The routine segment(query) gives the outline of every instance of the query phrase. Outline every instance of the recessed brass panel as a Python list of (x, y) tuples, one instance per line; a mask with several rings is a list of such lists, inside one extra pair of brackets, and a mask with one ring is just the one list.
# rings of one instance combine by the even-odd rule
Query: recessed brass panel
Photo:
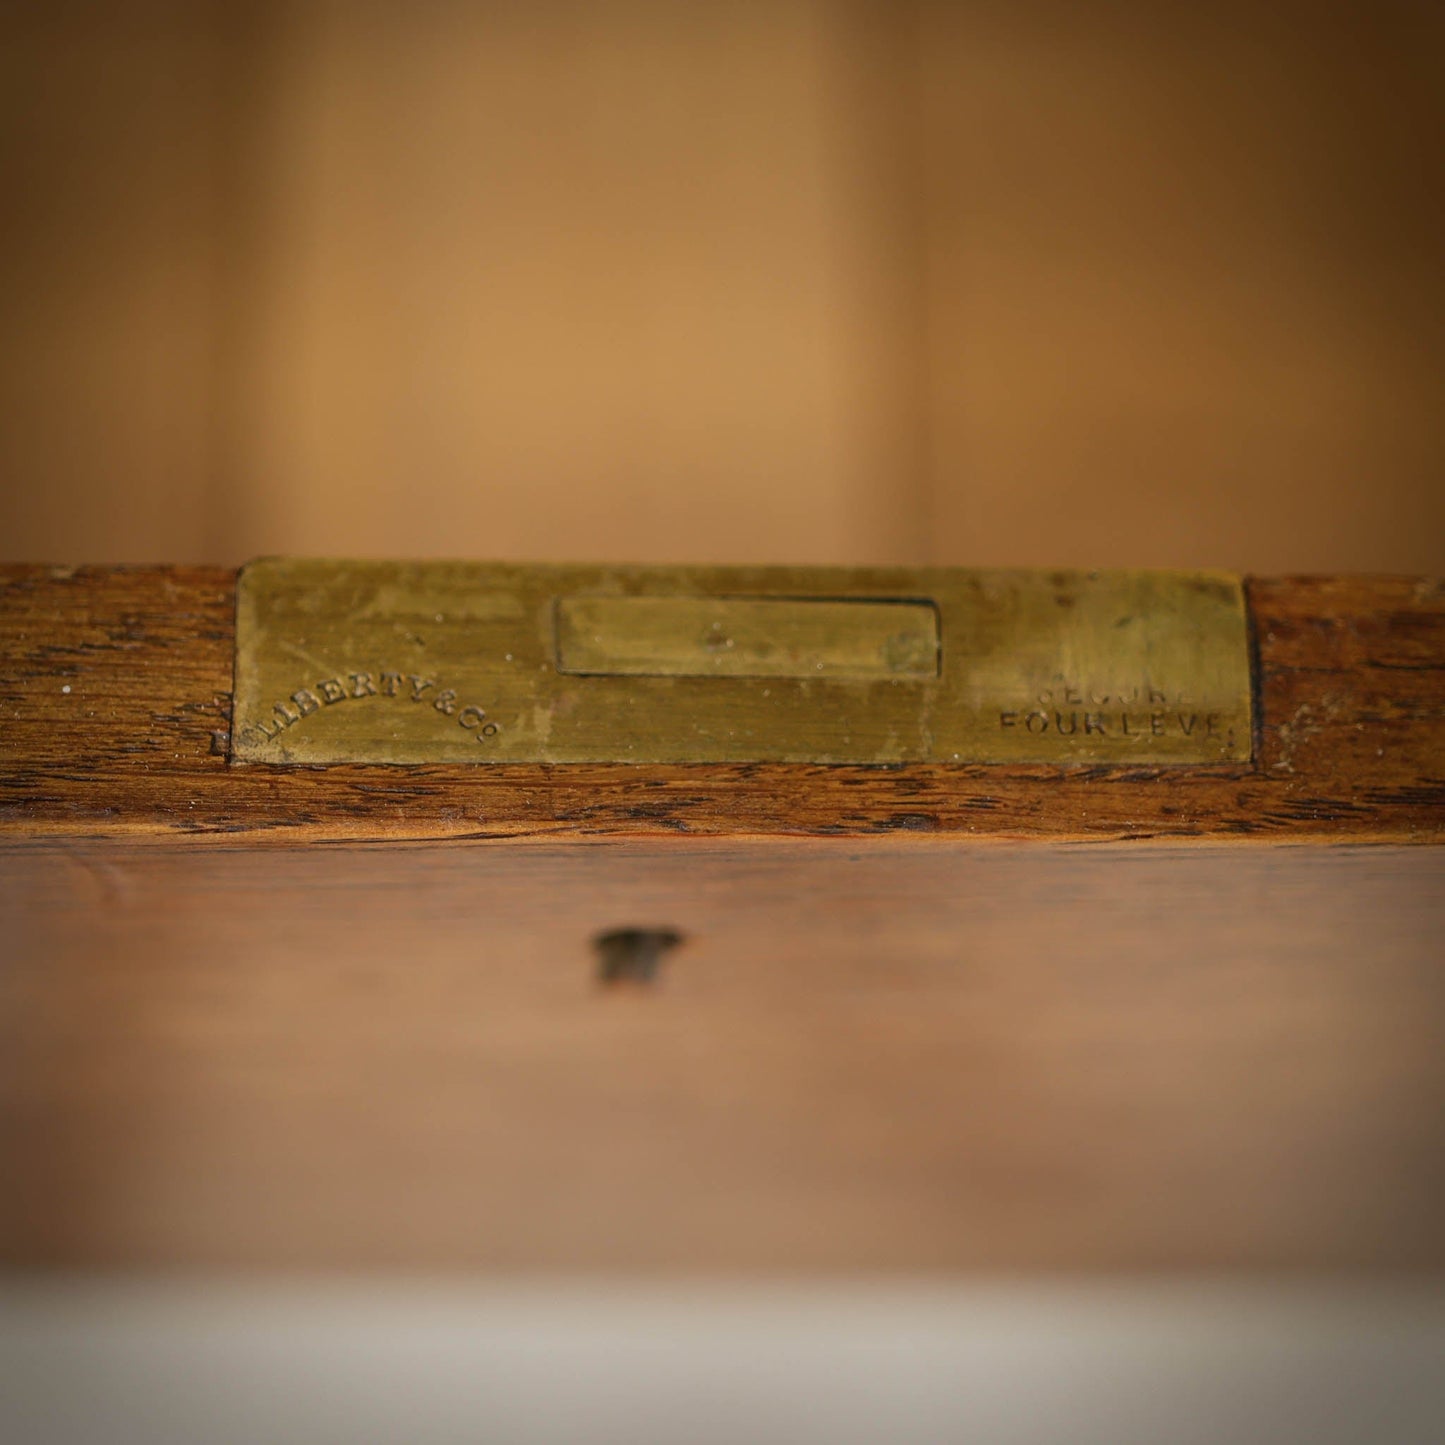
[(590, 595), (559, 598), (556, 605), (558, 667), (561, 672), (582, 675), (779, 677), (799, 679), (937, 677), (939, 667), (938, 615), (930, 603), (793, 598), (681, 597), (671, 596), (623, 597)]
[(1218, 573), (864, 569), (679, 568), (275, 560), (251, 563), (239, 578), (232, 758), (269, 763), (697, 762), (1158, 764), (1240, 762), (1251, 758), (1251, 694), (1244, 598), (1238, 578)]

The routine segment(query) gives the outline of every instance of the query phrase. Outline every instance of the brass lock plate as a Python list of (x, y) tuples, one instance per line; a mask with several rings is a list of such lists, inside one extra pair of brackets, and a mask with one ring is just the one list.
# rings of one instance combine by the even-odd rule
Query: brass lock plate
[(268, 559), (248, 564), (239, 577), (232, 758), (271, 764), (689, 762), (1172, 764), (1248, 762), (1252, 748), (1250, 667), (1243, 585), (1232, 574), (1183, 572), (557, 566)]

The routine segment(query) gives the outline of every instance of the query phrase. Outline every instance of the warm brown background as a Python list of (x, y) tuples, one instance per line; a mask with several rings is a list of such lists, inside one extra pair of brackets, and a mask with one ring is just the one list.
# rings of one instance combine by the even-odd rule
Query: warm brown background
[(966, 4), (254, 3), (8, 9), (0, 58), (0, 559), (235, 561), (262, 552), (841, 562), (1216, 564), (1256, 570), (1445, 570), (1445, 311), (1440, 274), (1445, 248), (1445, 11), (1437, 5)]

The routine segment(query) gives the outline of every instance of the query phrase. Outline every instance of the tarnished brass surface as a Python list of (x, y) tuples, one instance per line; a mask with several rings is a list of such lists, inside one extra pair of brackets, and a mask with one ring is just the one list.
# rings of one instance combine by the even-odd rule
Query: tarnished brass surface
[(1247, 761), (1251, 755), (1251, 692), (1244, 599), (1238, 578), (1218, 573), (553, 566), (269, 560), (249, 564), (239, 580), (232, 758), (268, 763), (635, 762), (785, 761), (876, 764), (908, 762), (1189, 763)]
[(625, 597), (587, 595), (559, 598), (556, 605), (558, 671), (584, 675), (781, 677), (804, 678), (932, 678), (938, 676), (940, 646), (937, 613), (930, 603), (846, 601), (801, 598)]

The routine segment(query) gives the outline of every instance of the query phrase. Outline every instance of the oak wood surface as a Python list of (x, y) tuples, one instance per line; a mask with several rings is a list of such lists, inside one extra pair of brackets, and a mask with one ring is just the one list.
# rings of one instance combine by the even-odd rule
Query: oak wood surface
[[(27, 1268), (330, 1268), (756, 1271), (1445, 1268), (1445, 756), (1445, 588), (1398, 578), (1252, 582), (1260, 708), (1255, 763), (1221, 768), (838, 767), (234, 767), (225, 760), (234, 577), (211, 569), (11, 569), (0, 592), (0, 1234), (0, 1262)], [(607, 929), (670, 928), (685, 937), (652, 989), (600, 987), (590, 940)]]
[(1258, 734), (1254, 764), (1235, 767), (811, 767), (794, 765), (330, 767), (318, 770), (227, 766), (226, 752), (233, 632), (234, 573), (200, 568), (76, 569), (9, 567), (0, 573), (0, 829), (10, 834), (182, 834), (302, 838), (580, 837), (661, 833), (851, 835), (921, 832), (997, 837), (1429, 841), (1445, 837), (1445, 583), (1397, 578), (1255, 579), (1248, 586), (1258, 657)]
[[(511, 846), (491, 842), (290, 848), (56, 839), (0, 852), (0, 924), (11, 958), (0, 974), (0, 1261), (50, 1267), (756, 1271), (1445, 1268), (1445, 849), (1396, 847), (1271, 849), (951, 843), (930, 838), (731, 841), (684, 838)], [(652, 989), (600, 987), (588, 941), (598, 929), (666, 925), (686, 935)]]

